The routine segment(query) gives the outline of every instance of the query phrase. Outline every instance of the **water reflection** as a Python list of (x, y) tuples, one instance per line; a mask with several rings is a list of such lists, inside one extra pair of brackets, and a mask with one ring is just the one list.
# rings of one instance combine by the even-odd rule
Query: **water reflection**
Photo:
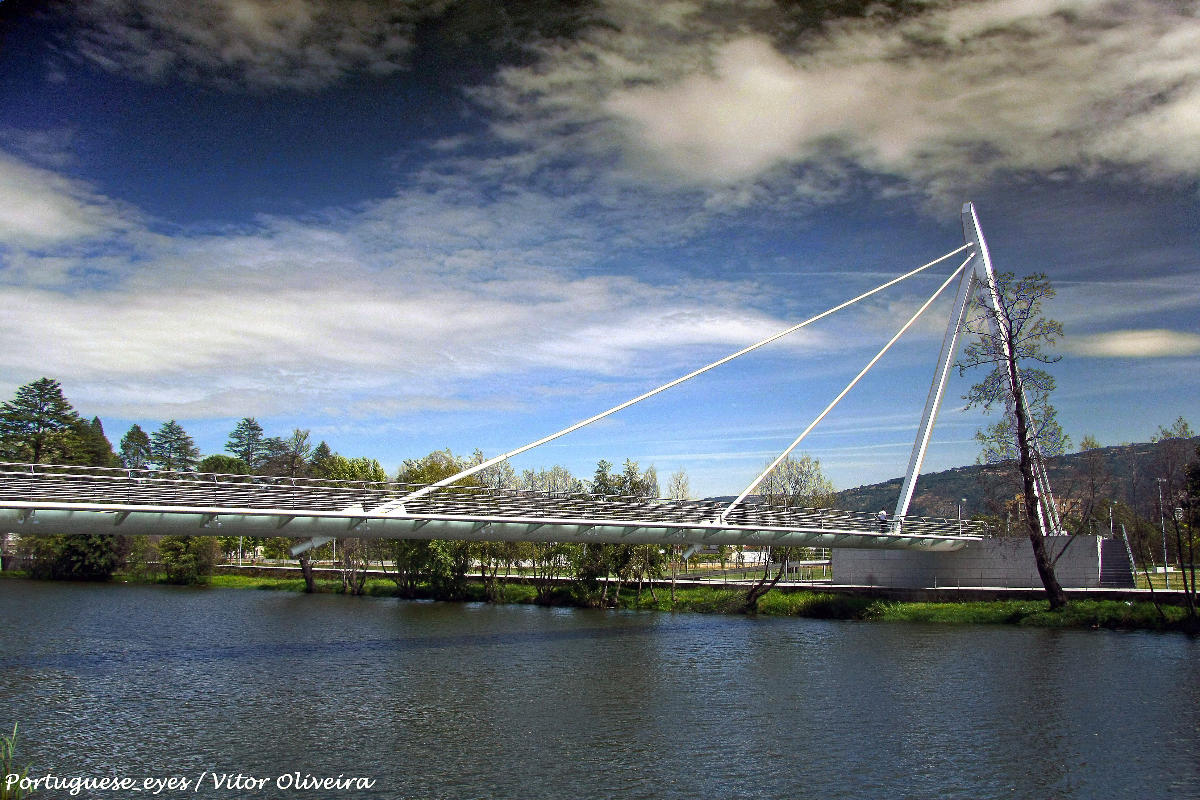
[(1, 582), (0, 609), (9, 629), (0, 663), (0, 719), (21, 722), (25, 758), (61, 773), (187, 774), (213, 768), (265, 775), (297, 770), (317, 774), (370, 774), (377, 788), (353, 797), (883, 797), (1143, 797), (1169, 782), (1172, 797), (1200, 797), (1198, 643), (1178, 636), (761, 619), (424, 603), (256, 592)]

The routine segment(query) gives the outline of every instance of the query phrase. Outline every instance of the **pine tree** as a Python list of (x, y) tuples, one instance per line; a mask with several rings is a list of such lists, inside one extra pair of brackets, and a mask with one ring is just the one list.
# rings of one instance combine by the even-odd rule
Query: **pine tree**
[(5, 459), (38, 463), (64, 462), (71, 457), (76, 443), (74, 433), (80, 420), (76, 412), (64, 396), (59, 381), (44, 377), (18, 389), (13, 400), (0, 405), (0, 451)]
[(248, 417), (241, 419), (229, 436), (225, 448), (230, 453), (250, 466), (251, 470), (257, 470), (262, 467), (266, 459), (266, 451), (264, 445), (264, 430), (255, 418)]
[(169, 420), (151, 435), (150, 453), (152, 462), (159, 468), (166, 470), (194, 470), (199, 460), (199, 451), (192, 439), (177, 421)]
[(146, 467), (151, 458), (151, 439), (139, 425), (134, 424), (120, 441), (120, 461), (127, 468), (136, 469)]
[(76, 463), (98, 467), (117, 467), (120, 462), (104, 432), (103, 425), (98, 417), (93, 417), (90, 422), (81, 420), (74, 425), (75, 446), (70, 461)]

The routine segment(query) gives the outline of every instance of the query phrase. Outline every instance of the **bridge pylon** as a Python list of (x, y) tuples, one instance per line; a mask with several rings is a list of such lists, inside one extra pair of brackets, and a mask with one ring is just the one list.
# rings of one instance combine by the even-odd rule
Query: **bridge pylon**
[[(1005, 358), (1012, 357), (1007, 337), (1001, 335), (1001, 301), (988, 246), (972, 202), (963, 205), (961, 214), (964, 240), (973, 253), (971, 261), (961, 278), (958, 293), (944, 335), (942, 347), (893, 516), (893, 529), (897, 534), (908, 510), (928, 447), (934, 425), (943, 401), (948, 380), (965, 326), (971, 303), (981, 294), (987, 312), (986, 316), (993, 335), (1003, 345)], [(1061, 526), (1043, 459), (1035, 443), (1033, 443), (1035, 482), (1035, 492), (1039, 500), (1038, 510), (1044, 523), (1043, 530), (1058, 532)], [(1005, 413), (1012, 414), (1010, 401)]]

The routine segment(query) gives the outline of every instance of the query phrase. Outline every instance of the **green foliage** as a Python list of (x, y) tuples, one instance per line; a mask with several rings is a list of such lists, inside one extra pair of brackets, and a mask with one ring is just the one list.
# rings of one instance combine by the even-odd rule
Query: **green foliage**
[(78, 444), (76, 437), (80, 418), (63, 394), (61, 386), (56, 380), (44, 377), (18, 388), (12, 401), (0, 404), (0, 454), (6, 460), (39, 463), (69, 463)]
[(150, 436), (150, 449), (151, 461), (157, 468), (165, 470), (194, 470), (199, 460), (199, 451), (192, 439), (178, 422), (173, 419), (166, 422)]
[(242, 459), (221, 454), (215, 454), (204, 457), (197, 465), (197, 471), (204, 473), (214, 473), (232, 475), (247, 475), (252, 474), (250, 466)]
[(1092, 434), (1087, 434), (1081, 439), (1079, 448), (1081, 452), (1087, 452), (1085, 451), (1100, 449), (1102, 446), (1096, 438)]
[(259, 470), (262, 466), (266, 455), (264, 447), (264, 430), (253, 417), (247, 417), (240, 420), (227, 439), (225, 449), (235, 457), (247, 464), (252, 472)]
[(303, 477), (313, 448), (310, 431), (306, 429), (294, 429), (287, 438), (273, 437), (263, 440), (263, 457), (260, 469), (264, 474), (292, 477)]
[(193, 537), (171, 536), (164, 536), (159, 544), (160, 555), (167, 583), (186, 585), (206, 582), (216, 562), (217, 552), (217, 544), (213, 538), (202, 536)]
[(73, 427), (74, 436), (73, 451), (70, 457), (70, 463), (99, 467), (114, 467), (120, 465), (120, 461), (113, 449), (111, 443), (105, 434), (102, 423), (98, 417), (93, 417), (90, 422), (78, 420)]
[(638, 462), (626, 458), (620, 474), (611, 474), (612, 464), (605, 460), (599, 460), (589, 488), (591, 493), (599, 495), (652, 498), (659, 496), (659, 487), (655, 468), (651, 466), (640, 472)]
[[(406, 459), (402, 464), (397, 475), (397, 481), (412, 484), (429, 484), (445, 479), (467, 468), (469, 464), (465, 459), (456, 456), (448, 449), (435, 451), (420, 459)], [(461, 485), (480, 485), (472, 476), (463, 480)]]
[(125, 571), (129, 576), (137, 580), (148, 581), (156, 581), (161, 573), (161, 555), (159, 549), (159, 537), (155, 536), (140, 535), (131, 537), (130, 542), (129, 553), (126, 560)]
[[(0, 800), (21, 800), (29, 796), (20, 786), (19, 781), (27, 776), (28, 766), (18, 770), (16, 758), (16, 750), (18, 726), (14, 723), (12, 735), (0, 735)], [(17, 776), (17, 782), (9, 786), (6, 779), (11, 775)]]
[[(997, 274), (995, 287), (984, 286), (981, 295), (993, 294), (999, 302), (999, 313), (994, 312), (982, 295), (972, 301), (972, 314), (966, 324), (967, 331), (977, 337), (967, 347), (957, 366), (960, 375), (975, 367), (986, 367), (988, 371), (983, 379), (971, 387), (965, 398), (969, 407), (981, 407), (986, 413), (997, 405), (1008, 408), (1017, 403), (1029, 418), (1029, 439), (1043, 456), (1059, 455), (1070, 450), (1070, 442), (1057, 421), (1056, 411), (1048, 400), (1055, 387), (1054, 378), (1044, 370), (1028, 366), (1028, 362), (1052, 364), (1061, 358), (1050, 351), (1063, 333), (1061, 323), (1043, 316), (1042, 304), (1056, 295), (1045, 274), (1033, 274), (1017, 280), (1012, 272)], [(983, 446), (982, 463), (993, 463), (1018, 457), (1017, 429), (1007, 411), (1002, 420), (976, 435)]]
[(586, 486), (582, 481), (574, 477), (567, 468), (557, 465), (550, 468), (538, 470), (528, 469), (524, 470), (516, 487), (528, 491), (539, 491), (543, 492), (576, 494), (586, 492)]
[(39, 579), (104, 581), (110, 578), (118, 563), (117, 541), (115, 537), (104, 535), (24, 535), (21, 539), (21, 545), (31, 558), (30, 576)]
[(830, 507), (833, 502), (834, 488), (832, 482), (824, 475), (819, 460), (803, 453), (799, 458), (788, 456), (769, 473), (758, 488), (759, 493), (767, 504), (773, 507), (795, 507), (818, 508)]
[(329, 462), (336, 454), (323, 439), (312, 452), (309, 458), (309, 473), (310, 477), (321, 478), (326, 477), (325, 473)]
[[(1008, 461), (1014, 461), (1020, 456), (1015, 438), (1016, 434), (1011, 415), (1007, 414), (983, 430), (977, 430), (974, 438), (980, 446), (979, 464), (995, 464)], [(1057, 410), (1046, 401), (1039, 407), (1035, 407), (1036, 434), (1034, 438), (1040, 453), (1045, 457), (1059, 456), (1070, 450), (1071, 444), (1070, 438), (1063, 430), (1057, 419)]]
[(1195, 435), (1189, 424), (1183, 416), (1179, 416), (1173, 424), (1169, 427), (1159, 426), (1157, 433), (1151, 438), (1151, 442), (1158, 442), (1173, 439), (1189, 439), (1194, 437)]
[(311, 477), (337, 481), (356, 482), (386, 482), (388, 476), (377, 460), (366, 458), (347, 458), (333, 452), (312, 463)]
[(120, 441), (120, 458), (122, 465), (128, 468), (145, 468), (151, 460), (151, 439), (139, 425), (134, 424)]

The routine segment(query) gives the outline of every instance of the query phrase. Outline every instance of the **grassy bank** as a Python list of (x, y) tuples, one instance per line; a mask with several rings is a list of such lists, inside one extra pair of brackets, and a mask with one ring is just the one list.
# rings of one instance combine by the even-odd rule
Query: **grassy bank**
[[(918, 602), (887, 600), (847, 593), (773, 590), (759, 600), (756, 613), (765, 616), (788, 616), (826, 619), (953, 624), (993, 624), (1057, 628), (1186, 631), (1185, 608), (1162, 605), (1161, 612), (1150, 602), (1073, 599), (1064, 610), (1050, 611), (1046, 601), (1016, 600), (948, 602)], [(647, 589), (638, 594), (635, 587), (624, 587), (617, 599), (617, 608), (674, 612), (744, 614), (745, 589), (714, 587), (676, 587), (673, 600), (668, 588), (658, 587), (653, 597)], [(209, 586), (219, 588), (304, 592), (303, 579), (220, 574), (211, 576)], [(535, 587), (516, 582), (503, 585), (498, 603), (531, 604), (537, 602)], [(363, 594), (372, 597), (398, 597), (396, 584), (386, 579), (370, 579)], [(584, 605), (566, 584), (553, 592), (549, 604), (559, 606)], [(487, 600), (482, 583), (468, 583), (462, 602), (482, 602)], [(340, 581), (316, 580), (318, 593), (340, 593)], [(427, 587), (419, 587), (414, 599), (433, 598)], [(118, 575), (113, 580), (139, 582), (129, 576)], [(19, 577), (11, 573), (0, 573), (7, 577)]]
[[(877, 599), (860, 595), (814, 591), (773, 591), (760, 599), (756, 613), (767, 616), (790, 616), (827, 619), (956, 624), (995, 624), (1061, 628), (1096, 629), (1184, 630), (1185, 612), (1184, 608), (1163, 606), (1161, 616), (1152, 603), (1105, 600), (1073, 600), (1064, 610), (1050, 611), (1045, 601), (1017, 600), (954, 602), (907, 602)], [(634, 588), (623, 588), (618, 599), (618, 608), (675, 612), (743, 614), (745, 591), (715, 587), (677, 588), (672, 602), (670, 590), (660, 587), (653, 596), (645, 589), (639, 596)], [(217, 587), (296, 591), (303, 591), (303, 580), (217, 574), (210, 584)], [(536, 599), (533, 587), (518, 583), (504, 586), (501, 602), (533, 604)], [(367, 596), (396, 597), (396, 586), (389, 580), (372, 580), (366, 585)], [(565, 586), (553, 596), (553, 605), (580, 605)], [(470, 584), (466, 601), (485, 601), (482, 585)], [(340, 592), (340, 584), (330, 581), (317, 581), (318, 591)]]

